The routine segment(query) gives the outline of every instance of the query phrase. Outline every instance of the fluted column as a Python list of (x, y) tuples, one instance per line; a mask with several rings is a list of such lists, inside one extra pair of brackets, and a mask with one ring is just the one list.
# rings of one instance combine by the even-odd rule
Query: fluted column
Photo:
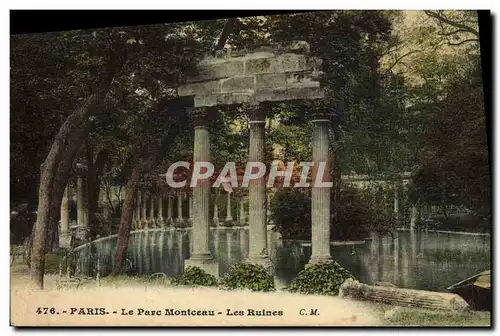
[(246, 216), (244, 202), (244, 198), (243, 195), (240, 199), (240, 209), (239, 213), (240, 213), (239, 219), (239, 223), (242, 227), (243, 226), (246, 224)]
[(69, 207), (70, 191), (71, 193), (69, 182), (64, 192), (63, 197), (61, 203), (60, 223), (59, 242), (59, 247), (67, 249), (70, 248), (70, 244), (71, 236), (69, 229)]
[(147, 208), (147, 206), (148, 197), (147, 193), (144, 193), (143, 196), (142, 210), (143, 224), (143, 228), (146, 229), (148, 228)]
[(137, 191), (137, 197), (136, 214), (137, 228), (140, 229), (142, 228), (142, 215), (141, 211), (142, 201), (142, 195), (141, 191)]
[(182, 208), (183, 197), (182, 193), (178, 193), (178, 203), (177, 216), (177, 220), (178, 222), (182, 222), (183, 221)]
[(193, 197), (191, 194), (189, 197), (189, 217), (188, 219), (191, 224), (192, 224), (193, 220), (193, 214), (194, 216), (193, 210), (194, 212), (193, 205)]
[[(193, 249), (190, 259), (186, 260), (185, 267), (196, 266), (217, 277), (219, 276), (219, 270), (217, 261), (213, 259), (212, 255), (209, 248), (210, 220), (209, 216), (210, 196), (210, 191), (211, 187), (209, 179), (198, 180), (197, 185), (193, 187), (194, 205), (194, 218), (192, 231)], [(193, 117), (195, 124), (193, 157), (195, 166), (197, 162), (210, 162), (210, 145), (209, 130), (207, 126), (207, 118), (209, 115), (207, 109), (193, 109)]]
[[(309, 263), (314, 264), (332, 261), (330, 250), (330, 198), (331, 188), (317, 185), (318, 182), (327, 182), (330, 180), (329, 167), (329, 131), (330, 121), (325, 118), (319, 117), (313, 120), (312, 143), (314, 165), (312, 171), (313, 180), (312, 183), (312, 225), (312, 253)], [(321, 162), (327, 162), (323, 173), (318, 169)], [(322, 178), (317, 176), (318, 174), (322, 175)]]
[(226, 218), (225, 220), (230, 222), (234, 219), (232, 218), (231, 205), (231, 193), (228, 192), (227, 195), (227, 201), (226, 214)]
[(154, 198), (152, 194), (150, 197), (150, 208), (149, 219), (150, 227), (155, 227), (155, 223), (154, 208)]
[(410, 224), (410, 228), (412, 231), (415, 230), (416, 224), (418, 217), (418, 208), (416, 204), (413, 204), (411, 212)]
[(165, 225), (163, 217), (163, 194), (160, 194), (158, 198), (158, 219), (161, 227), (164, 227)]
[(167, 221), (168, 225), (171, 225), (173, 222), (173, 208), (172, 199), (172, 195), (169, 194), (167, 197)]
[[(269, 258), (267, 247), (266, 203), (266, 185), (264, 177), (256, 179), (249, 180), (249, 249), (248, 262), (263, 265), (267, 270), (272, 272), (272, 264)], [(262, 110), (255, 106), (250, 109), (250, 122), (249, 157), (248, 162), (264, 162), (264, 149), (265, 143), (264, 139), (265, 133), (265, 117)]]
[(400, 209), (399, 198), (400, 190), (399, 185), (397, 182), (395, 186), (394, 197), (394, 214), (395, 222), (398, 228), (400, 225)]
[(219, 219), (218, 212), (218, 207), (217, 202), (218, 196), (218, 192), (216, 189), (215, 193), (214, 204), (213, 223), (217, 226), (222, 224), (221, 223)]
[(85, 198), (85, 185), (84, 176), (86, 168), (81, 164), (77, 164), (77, 227), (77, 237), (79, 240), (86, 241), (89, 237), (90, 230), (89, 229), (88, 217), (87, 213), (88, 211), (88, 207), (87, 202)]

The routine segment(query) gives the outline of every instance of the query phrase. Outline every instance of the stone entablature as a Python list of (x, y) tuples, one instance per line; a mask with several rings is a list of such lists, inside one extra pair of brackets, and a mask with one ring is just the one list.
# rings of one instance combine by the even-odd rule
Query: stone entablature
[(219, 105), (244, 104), (248, 103), (253, 104), (269, 101), (301, 100), (319, 99), (325, 97), (319, 81), (321, 60), (309, 55), (309, 46), (307, 42), (299, 41), (286, 46), (264, 47), (248, 53), (228, 51), (222, 56), (220, 52), (214, 56), (208, 56), (198, 63), (196, 68), (197, 74), (187, 78), (187, 83), (178, 87), (178, 96), (194, 96), (194, 107), (207, 107)]

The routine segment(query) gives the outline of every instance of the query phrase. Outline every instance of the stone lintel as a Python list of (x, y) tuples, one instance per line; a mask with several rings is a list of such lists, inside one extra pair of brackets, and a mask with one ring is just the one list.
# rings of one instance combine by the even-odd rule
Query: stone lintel
[(240, 57), (216, 59), (213, 58), (204, 60), (198, 64), (187, 78), (187, 84), (193, 84), (199, 82), (213, 81), (218, 79), (229, 78), (237, 76), (250, 76), (258, 74), (264, 74), (298, 72), (313, 72), (317, 78), (321, 73), (321, 61), (319, 58), (293, 53), (289, 53), (277, 55), (266, 53), (259, 53), (257, 54), (250, 54)]
[(218, 94), (195, 96), (195, 107), (208, 107), (222, 105), (245, 104), (245, 103), (252, 104), (256, 104), (266, 102), (292, 100), (301, 100), (320, 99), (324, 98), (324, 90), (319, 87), (295, 87), (297, 88), (279, 89), (269, 89), (257, 91), (254, 95), (240, 93), (236, 94)]

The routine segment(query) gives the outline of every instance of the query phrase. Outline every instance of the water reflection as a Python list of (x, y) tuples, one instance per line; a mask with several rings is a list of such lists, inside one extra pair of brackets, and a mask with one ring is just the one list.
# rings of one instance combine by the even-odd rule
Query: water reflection
[[(398, 232), (394, 241), (390, 236), (375, 236), (361, 245), (332, 246), (331, 251), (335, 260), (355, 274), (363, 282), (369, 283), (380, 282), (389, 282), (401, 287), (434, 290), (444, 290), (450, 285), (490, 267), (490, 237), (439, 233)], [(127, 256), (130, 274), (152, 274), (160, 271), (170, 276), (180, 275), (184, 267), (184, 260), (189, 258), (192, 247), (190, 229), (157, 229), (131, 233)], [(301, 246), (298, 242), (281, 240), (276, 232), (269, 231), (269, 253), (275, 267), (277, 283), (287, 285), (305, 265), (311, 254), (311, 246)], [(221, 274), (226, 273), (230, 266), (247, 258), (249, 241), (248, 228), (231, 228), (217, 229), (213, 228), (210, 234), (210, 250), (218, 261)], [(99, 255), (102, 275), (109, 275), (114, 265), (114, 256), (116, 244), (116, 238), (96, 242), (95, 247)]]

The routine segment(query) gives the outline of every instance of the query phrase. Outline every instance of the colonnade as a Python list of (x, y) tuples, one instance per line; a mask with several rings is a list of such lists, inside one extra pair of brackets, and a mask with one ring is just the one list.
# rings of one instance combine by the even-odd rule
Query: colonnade
[[(187, 192), (183, 192), (164, 194), (151, 194), (141, 191), (137, 191), (136, 205), (133, 215), (133, 229), (137, 230), (141, 229), (156, 228), (174, 226), (192, 226), (194, 219), (194, 195)], [(226, 214), (222, 218), (216, 202), (213, 202), (213, 215), (211, 219), (214, 226), (222, 226), (229, 221), (234, 226), (244, 226), (248, 225), (248, 218), (246, 208), (246, 200), (242, 197), (239, 201), (239, 207), (236, 216), (233, 214), (232, 207), (233, 198), (230, 193), (226, 193)], [(188, 210), (184, 210), (187, 204)]]

